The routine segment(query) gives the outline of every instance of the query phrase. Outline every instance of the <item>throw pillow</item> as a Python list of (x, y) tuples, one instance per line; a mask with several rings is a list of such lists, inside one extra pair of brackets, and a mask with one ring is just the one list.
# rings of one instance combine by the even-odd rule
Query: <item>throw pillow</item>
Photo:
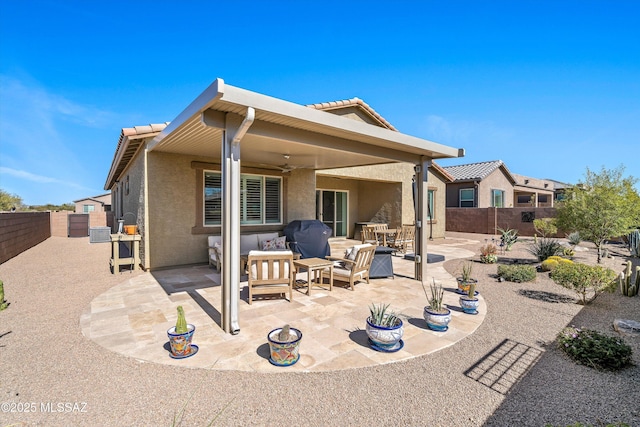
[(286, 243), (286, 236), (282, 236), (274, 239), (262, 241), (261, 246), (263, 251), (282, 250), (287, 250)]
[(268, 251), (277, 249), (276, 248), (276, 243), (275, 239), (273, 240), (269, 240), (263, 241), (261, 244), (263, 252), (264, 251)]

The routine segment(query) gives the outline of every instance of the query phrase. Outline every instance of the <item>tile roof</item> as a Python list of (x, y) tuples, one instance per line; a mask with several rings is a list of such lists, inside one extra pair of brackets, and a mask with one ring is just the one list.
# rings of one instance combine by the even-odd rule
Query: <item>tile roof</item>
[(476, 180), (480, 181), (488, 176), (497, 169), (502, 167), (509, 178), (513, 180), (513, 178), (502, 160), (491, 161), (461, 165), (443, 167), (443, 169), (451, 175), (457, 181), (467, 181)]
[(433, 161), (431, 165), (432, 171), (438, 172), (446, 180), (450, 182), (454, 182), (455, 178), (448, 172), (444, 168)]
[(157, 135), (166, 128), (169, 122), (158, 124), (152, 124), (140, 126), (136, 126), (131, 128), (122, 128), (121, 132), (115, 152), (114, 157), (109, 175), (105, 184), (105, 189), (110, 189), (112, 181), (117, 180), (122, 172), (137, 150), (141, 142), (146, 138), (150, 138)]
[(351, 99), (319, 103), (306, 105), (307, 107), (325, 111), (354, 106), (360, 108), (369, 114), (381, 126), (394, 131), (398, 130), (392, 125), (364, 101), (356, 97)]

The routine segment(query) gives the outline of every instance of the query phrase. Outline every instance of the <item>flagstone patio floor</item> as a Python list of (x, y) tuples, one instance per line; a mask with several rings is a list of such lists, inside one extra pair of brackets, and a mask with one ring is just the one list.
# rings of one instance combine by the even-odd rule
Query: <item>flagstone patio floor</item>
[[(475, 331), (483, 321), (488, 308), (482, 296), (478, 315), (464, 314), (459, 306), (456, 281), (442, 266), (443, 262), (429, 264), (426, 286), (434, 279), (445, 287), (444, 303), (452, 310), (452, 319), (447, 332), (436, 332), (429, 330), (423, 318), (423, 309), (427, 302), (421, 283), (413, 279), (414, 263), (399, 256), (392, 256), (395, 278), (370, 279), (370, 284), (359, 281), (352, 292), (346, 283), (335, 282), (331, 293), (328, 288), (314, 287), (309, 297), (306, 293), (306, 272), (299, 273), (292, 303), (283, 298), (255, 300), (250, 306), (247, 299), (246, 281), (241, 283), (239, 314), (240, 332), (234, 336), (221, 330), (220, 314), (221, 300), (220, 276), (215, 269), (205, 265), (147, 272), (128, 278), (126, 272), (120, 273), (124, 281), (94, 299), (81, 316), (80, 322), (83, 334), (105, 348), (140, 361), (196, 368), (266, 372), (300, 372), (342, 370), (395, 362), (431, 353), (452, 345)], [(389, 303), (392, 309), (400, 313), (404, 323), (404, 348), (394, 353), (379, 352), (370, 347), (365, 331), (365, 323), (371, 303)], [(296, 364), (285, 368), (273, 366), (269, 361), (268, 332), (285, 324), (301, 330), (300, 359)], [(199, 348), (198, 354), (177, 361), (169, 356), (167, 330), (175, 324), (177, 305), (183, 305), (188, 323), (196, 325), (193, 341)], [(457, 247), (464, 243), (453, 239), (446, 243), (429, 246), (429, 252), (444, 255), (446, 260), (472, 257), (474, 253)], [(359, 242), (348, 240), (331, 240), (331, 250), (334, 255), (343, 253), (344, 249)]]

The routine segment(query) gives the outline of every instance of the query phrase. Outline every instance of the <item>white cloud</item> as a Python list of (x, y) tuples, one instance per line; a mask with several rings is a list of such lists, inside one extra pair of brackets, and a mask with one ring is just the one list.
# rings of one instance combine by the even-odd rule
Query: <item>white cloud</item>
[(484, 141), (491, 141), (494, 143), (507, 142), (513, 137), (514, 132), (508, 129), (498, 127), (495, 123), (487, 121), (481, 122), (477, 121), (449, 119), (436, 115), (429, 115), (426, 119), (426, 130), (430, 138), (443, 143), (458, 145), (473, 143), (478, 143)]
[(51, 177), (44, 176), (35, 174), (22, 170), (18, 170), (10, 168), (0, 166), (0, 175), (5, 174), (19, 179), (33, 182), (40, 183), (60, 184), (65, 186), (83, 190), (89, 190), (96, 191), (89, 188), (76, 183), (72, 181), (67, 181)]

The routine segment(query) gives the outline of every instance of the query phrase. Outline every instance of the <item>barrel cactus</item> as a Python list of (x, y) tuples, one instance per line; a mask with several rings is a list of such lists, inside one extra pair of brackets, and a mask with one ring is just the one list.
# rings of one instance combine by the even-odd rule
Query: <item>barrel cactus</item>
[(175, 333), (178, 334), (183, 334), (188, 332), (187, 324), (183, 308), (182, 306), (178, 306), (177, 308), (178, 316), (175, 329)]

